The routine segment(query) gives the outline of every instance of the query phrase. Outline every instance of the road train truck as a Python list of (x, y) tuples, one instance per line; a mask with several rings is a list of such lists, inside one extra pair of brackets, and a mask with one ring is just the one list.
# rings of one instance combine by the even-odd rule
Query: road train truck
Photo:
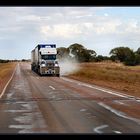
[(42, 76), (43, 75), (51, 75), (58, 76), (59, 78), (60, 73), (60, 69), (57, 58), (57, 53), (56, 44), (39, 44), (34, 48), (36, 49), (32, 50), (31, 55), (31, 69)]

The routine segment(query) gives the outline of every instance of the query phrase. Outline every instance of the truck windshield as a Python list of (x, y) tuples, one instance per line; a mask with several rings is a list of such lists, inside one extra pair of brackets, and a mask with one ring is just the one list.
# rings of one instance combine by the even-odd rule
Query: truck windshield
[(43, 55), (42, 54), (41, 59), (48, 60), (55, 60), (56, 59), (56, 55)]

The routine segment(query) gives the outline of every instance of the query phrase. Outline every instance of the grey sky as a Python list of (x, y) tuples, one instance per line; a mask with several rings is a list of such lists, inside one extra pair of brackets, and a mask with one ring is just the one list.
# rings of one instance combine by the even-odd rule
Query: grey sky
[(135, 50), (139, 47), (140, 41), (140, 7), (0, 7), (0, 59), (30, 59), (30, 55), (31, 51), (37, 44), (42, 43), (55, 43), (59, 47), (67, 47), (74, 43), (79, 43), (85, 46), (86, 48), (95, 50), (98, 55), (109, 55), (109, 52), (112, 48), (120, 46), (127, 46)]

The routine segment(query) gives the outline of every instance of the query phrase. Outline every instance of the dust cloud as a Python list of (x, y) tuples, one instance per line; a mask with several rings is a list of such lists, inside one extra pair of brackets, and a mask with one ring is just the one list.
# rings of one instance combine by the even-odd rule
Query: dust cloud
[(72, 60), (67, 58), (59, 60), (60, 72), (61, 77), (63, 75), (68, 75), (73, 73), (79, 70), (80, 68), (77, 61), (73, 59)]

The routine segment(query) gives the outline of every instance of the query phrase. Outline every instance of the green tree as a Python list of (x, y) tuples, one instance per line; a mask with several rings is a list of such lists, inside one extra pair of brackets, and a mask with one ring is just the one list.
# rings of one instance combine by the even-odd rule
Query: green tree
[(130, 48), (126, 47), (118, 47), (113, 49), (110, 51), (110, 54), (116, 58), (118, 60), (120, 60), (120, 62), (124, 62), (127, 56), (128, 58), (130, 54), (131, 56), (132, 50)]
[(119, 61), (124, 63), (125, 65), (129, 65), (133, 66), (139, 64), (140, 62), (140, 56), (139, 55), (140, 49), (139, 49), (135, 52), (129, 48), (127, 47), (117, 47), (119, 48), (115, 48), (110, 51), (110, 53), (112, 56), (111, 55), (112, 58), (110, 59), (115, 58), (115, 60), (119, 60)]
[(96, 52), (94, 50), (86, 49), (83, 45), (76, 43), (74, 44), (73, 44), (68, 47), (69, 51), (72, 55), (74, 55), (75, 58), (80, 62), (87, 62), (91, 61), (95, 58), (96, 54)]
[(6, 63), (10, 62), (10, 60), (6, 60), (0, 59), (0, 63)]
[(140, 65), (140, 54), (135, 54), (135, 59), (137, 60), (135, 60), (137, 65)]
[(126, 56), (124, 63), (126, 65), (135, 66), (136, 64), (136, 55), (135, 54), (131, 49)]
[(139, 47), (136, 52), (136, 53), (140, 55), (140, 47)]
[(96, 58), (96, 62), (99, 62), (104, 60), (104, 57), (102, 55), (98, 55)]
[(136, 64), (139, 65), (140, 63), (140, 46), (135, 53)]

